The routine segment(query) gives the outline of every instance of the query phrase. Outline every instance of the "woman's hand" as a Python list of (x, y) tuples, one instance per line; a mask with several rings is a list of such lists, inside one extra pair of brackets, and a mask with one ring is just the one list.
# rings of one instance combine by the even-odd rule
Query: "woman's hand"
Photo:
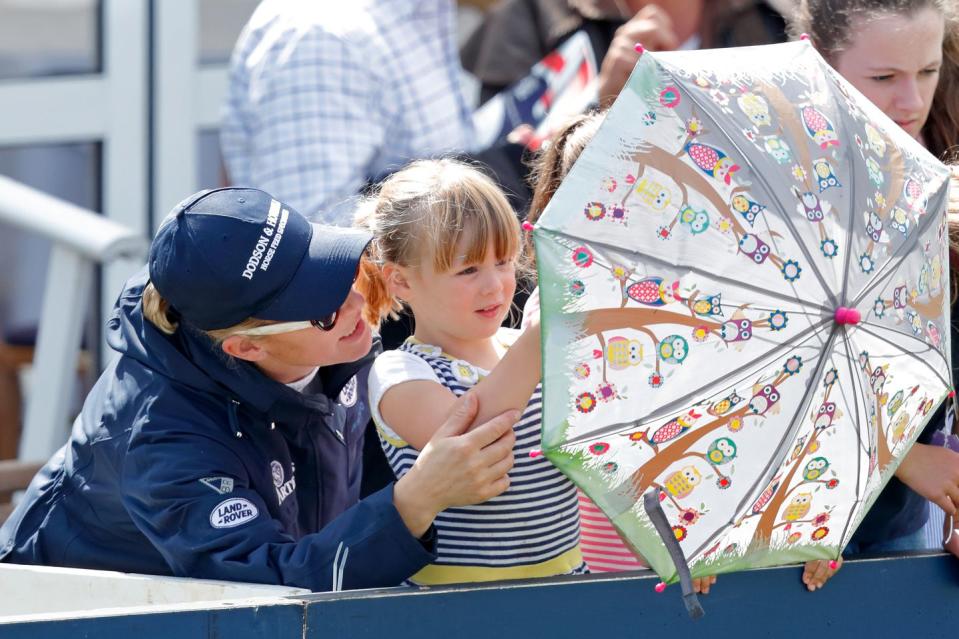
[(510, 479), (507, 473), (515, 463), (512, 451), (515, 440), (514, 425), (520, 417), (519, 411), (507, 411), (467, 432), (477, 413), (478, 407), (475, 395), (467, 394), (460, 401), (448, 419), (442, 424), (422, 451), (410, 471), (396, 483), (394, 490), (394, 504), (413, 536), (420, 537), (426, 532), (438, 513), (450, 507), (482, 503), (502, 493), (509, 487)]

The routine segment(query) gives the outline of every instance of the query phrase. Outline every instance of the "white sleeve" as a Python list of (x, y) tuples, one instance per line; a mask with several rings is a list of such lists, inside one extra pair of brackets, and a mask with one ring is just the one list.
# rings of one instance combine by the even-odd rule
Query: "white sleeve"
[(384, 351), (375, 360), (370, 370), (368, 388), (370, 409), (375, 424), (388, 435), (398, 440), (403, 440), (387, 424), (380, 413), (379, 404), (387, 390), (398, 384), (411, 381), (430, 381), (440, 384), (440, 380), (430, 365), (422, 358), (414, 354), (398, 350)]

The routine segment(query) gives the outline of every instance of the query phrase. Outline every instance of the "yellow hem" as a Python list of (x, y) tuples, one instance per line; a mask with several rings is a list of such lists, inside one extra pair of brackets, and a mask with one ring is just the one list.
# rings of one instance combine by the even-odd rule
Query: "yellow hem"
[(438, 585), (458, 583), (494, 581), (556, 576), (569, 573), (581, 565), (583, 560), (579, 545), (556, 557), (540, 563), (505, 567), (487, 567), (430, 564), (411, 577), (410, 581), (420, 585)]

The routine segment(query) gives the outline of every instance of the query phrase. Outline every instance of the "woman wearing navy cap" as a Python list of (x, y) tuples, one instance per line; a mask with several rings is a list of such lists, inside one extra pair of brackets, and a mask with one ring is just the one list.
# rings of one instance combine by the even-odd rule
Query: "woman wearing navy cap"
[(370, 414), (365, 402), (367, 369), (375, 352), (370, 329), (361, 316), (364, 299), (351, 287), (370, 236), (357, 231), (315, 225), (260, 190), (231, 188), (199, 193), (180, 204), (162, 224), (150, 249), (149, 267), (128, 282), (109, 322), (109, 345), (121, 354), (104, 372), (87, 398), (68, 442), (34, 478), (22, 502), (0, 530), (0, 561), (279, 584), (324, 591), (397, 585), (435, 559), (434, 516), (447, 507), (482, 502), (507, 488), (516, 415), (504, 414), (465, 433), (477, 406), (464, 404), (431, 441), (408, 476), (359, 501), (363, 431)]

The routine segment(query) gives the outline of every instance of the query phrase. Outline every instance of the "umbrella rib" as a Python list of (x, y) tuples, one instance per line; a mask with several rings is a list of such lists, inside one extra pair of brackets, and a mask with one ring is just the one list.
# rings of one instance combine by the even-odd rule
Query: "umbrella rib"
[[(703, 384), (692, 391), (666, 404), (657, 411), (649, 413), (635, 420), (607, 425), (574, 438), (566, 439), (560, 446), (575, 445), (628, 428), (636, 427), (645, 422), (654, 421), (661, 419), (678, 409), (686, 406), (688, 401), (694, 398), (704, 390), (709, 388), (712, 384)], [(832, 320), (825, 320), (818, 325), (813, 325), (805, 329), (787, 342), (781, 344), (775, 349), (757, 357), (741, 366), (740, 369), (747, 369), (762, 361), (775, 359), (780, 353), (806, 341), (808, 335), (813, 334), (820, 328)], [(751, 376), (745, 375), (732, 384), (726, 387), (727, 389), (733, 387)]]
[(883, 268), (879, 269), (870, 281), (865, 284), (861, 292), (850, 306), (855, 307), (877, 286), (894, 274), (902, 263), (908, 256), (918, 242), (920, 238), (934, 221), (938, 221), (941, 216), (933, 215), (927, 215), (923, 221), (918, 225), (915, 231), (897, 250)]
[[(794, 238), (798, 240), (800, 236), (786, 207), (761, 173), (751, 162), (747, 162), (748, 157), (732, 135), (728, 135), (726, 138), (744, 161), (748, 163), (755, 178), (760, 182), (762, 186), (782, 212), (781, 219), (789, 228)], [(796, 243), (805, 257), (811, 269), (818, 279), (823, 290), (829, 299), (831, 307), (835, 307), (837, 301), (834, 293), (828, 285), (804, 242), (798, 241)], [(711, 105), (708, 110), (704, 104), (694, 97), (694, 92), (687, 92), (687, 96), (705, 113), (709, 113), (710, 117), (714, 124), (718, 124), (719, 120), (711, 110)], [(775, 238), (770, 239), (775, 245)]]
[[(863, 503), (863, 487), (861, 474), (863, 449), (861, 431), (857, 428), (856, 433), (859, 446), (857, 446), (857, 466), (855, 492), (857, 499), (849, 511), (849, 515), (843, 528), (843, 532), (840, 538), (840, 545), (844, 541), (858, 509)], [(860, 393), (852, 393), (856, 415), (856, 424), (858, 425), (861, 414), (858, 400), (860, 396), (866, 397), (862, 377), (856, 373), (854, 366), (855, 358), (851, 349), (851, 337), (844, 332), (843, 341), (846, 353), (847, 364), (852, 383), (859, 387)]]
[[(789, 448), (799, 427), (798, 424), (803, 420), (817, 388), (816, 384), (810, 383), (806, 387), (798, 408), (795, 412), (789, 425), (780, 440), (779, 446), (775, 452), (770, 458), (765, 468), (749, 490), (743, 493), (743, 497), (733, 512), (733, 518), (706, 540), (701, 546), (694, 551), (693, 556), (704, 550), (727, 530), (729, 526), (734, 524), (737, 515), (749, 502), (755, 502), (757, 491), (762, 492), (774, 476), (776, 471), (781, 464), (785, 453)], [(818, 379), (822, 372), (836, 338), (839, 326), (835, 324), (827, 342), (822, 351), (825, 355), (820, 358), (810, 380)]]
[(661, 264), (669, 268), (684, 269), (701, 276), (709, 278), (719, 283), (731, 284), (758, 294), (822, 311), (832, 311), (829, 307), (813, 303), (797, 297), (792, 298), (780, 293), (765, 289), (742, 280), (737, 280), (692, 266), (681, 265), (675, 264), (651, 254), (646, 254), (636, 250), (616, 246), (603, 241), (589, 240), (582, 238), (554, 229), (545, 229), (547, 237), (556, 242), (557, 235), (577, 243), (585, 242), (593, 246), (601, 247), (613, 251), (633, 254), (645, 260)]
[[(850, 182), (849, 186), (850, 222), (847, 232), (847, 239), (842, 274), (842, 288), (839, 301), (847, 301), (848, 289), (848, 274), (852, 258), (852, 247), (854, 236), (854, 228), (856, 224), (856, 182), (855, 159), (847, 143), (846, 147), (849, 160), (849, 170)], [(836, 96), (832, 94), (837, 113), (842, 121), (841, 124), (846, 131), (852, 130), (851, 121), (858, 123), (846, 110), (842, 108)], [(829, 77), (834, 83), (838, 83), (838, 79)]]

